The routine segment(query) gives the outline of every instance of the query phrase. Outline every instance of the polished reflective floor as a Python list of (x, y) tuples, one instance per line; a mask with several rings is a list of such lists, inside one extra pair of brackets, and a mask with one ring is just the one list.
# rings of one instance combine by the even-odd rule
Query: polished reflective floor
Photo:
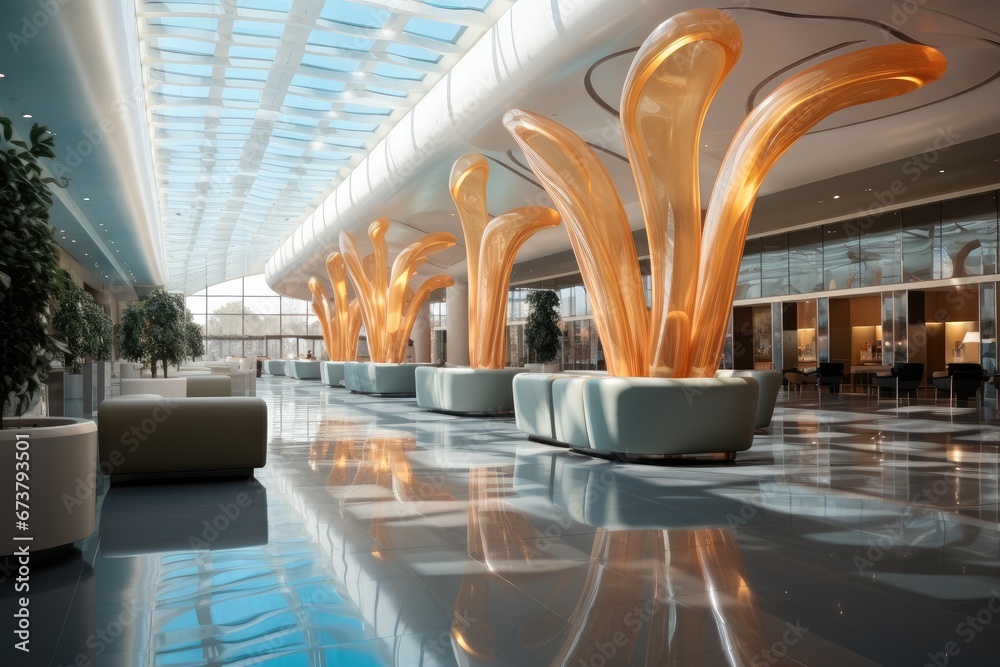
[[(697, 461), (653, 466), (609, 462), (526, 441), (510, 418), (472, 419), (421, 412), (413, 399), (368, 398), (288, 378), (264, 379), (257, 386), (269, 405), (270, 459), (254, 480), (99, 488), (99, 529), (74, 556), (32, 569), (32, 655), (13, 654), (7, 627), (0, 665), (94, 665), (112, 667), (214, 665), (349, 666), (560, 665), (575, 667), (679, 665), (995, 665), (1000, 655), (1000, 457), (1000, 416), (923, 399), (910, 405), (813, 393), (780, 400), (771, 430), (733, 463)], [(5, 604), (14, 596), (9, 576), (2, 589)]]

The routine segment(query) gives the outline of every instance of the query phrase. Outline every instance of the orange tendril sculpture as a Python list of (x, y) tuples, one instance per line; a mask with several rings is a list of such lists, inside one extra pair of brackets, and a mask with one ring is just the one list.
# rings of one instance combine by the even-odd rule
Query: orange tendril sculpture
[(382, 363), (401, 363), (404, 359), (410, 334), (420, 308), (430, 293), (436, 289), (453, 285), (453, 279), (442, 274), (428, 277), (414, 293), (409, 284), (418, 267), (428, 260), (430, 254), (455, 246), (456, 238), (452, 233), (441, 232), (429, 234), (405, 248), (396, 258), (389, 273), (385, 236), (391, 223), (385, 218), (374, 221), (368, 229), (374, 251), (363, 259), (352, 236), (347, 231), (341, 232), (340, 243), (350, 280), (360, 305), (361, 318), (365, 326), (371, 361)]
[(943, 55), (930, 47), (909, 44), (869, 47), (827, 61), (803, 71), (781, 84), (748, 115), (733, 139), (719, 172), (702, 225), (698, 159), (701, 129), (709, 104), (740, 55), (743, 37), (729, 15), (711, 8), (682, 12), (660, 25), (641, 47), (626, 78), (621, 105), (621, 126), (643, 213), (650, 251), (653, 304), (646, 309), (637, 256), (625, 210), (608, 172), (591, 148), (572, 131), (546, 118), (514, 108), (503, 119), (565, 221), (594, 312), (610, 373), (616, 376), (713, 377), (722, 351), (737, 283), (740, 260), (755, 199), (762, 181), (779, 158), (816, 124), (839, 109), (909, 93), (939, 78), (947, 68)]
[(361, 324), (360, 307), (356, 299), (348, 300), (347, 291), (347, 273), (344, 258), (338, 251), (329, 255), (326, 261), (328, 276), (333, 289), (333, 301), (332, 304), (321, 282), (315, 277), (310, 278), (308, 285), (313, 296), (312, 307), (320, 322), (329, 359), (333, 361), (353, 361), (356, 357)]
[(489, 174), (488, 162), (482, 155), (470, 154), (458, 159), (453, 166), (449, 181), (451, 195), (456, 205), (465, 236), (468, 268), (469, 343), (470, 367), (478, 369), (502, 369), (505, 365), (506, 350), (505, 343), (509, 279), (517, 253), (526, 240), (541, 229), (557, 226), (560, 222), (559, 214), (551, 208), (537, 206), (519, 207), (489, 220), (486, 191)]

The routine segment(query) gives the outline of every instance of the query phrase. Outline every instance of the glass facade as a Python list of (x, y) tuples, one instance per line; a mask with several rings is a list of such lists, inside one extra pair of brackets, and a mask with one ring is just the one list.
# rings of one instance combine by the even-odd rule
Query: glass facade
[(230, 356), (266, 356), (272, 358), (305, 357), (310, 349), (317, 358), (327, 358), (322, 338), (322, 329), (308, 302), (278, 295), (267, 287), (263, 275), (255, 275), (214, 285), (185, 298), (186, 307), (193, 315), (195, 322), (202, 326), (206, 336), (206, 360), (218, 360)]

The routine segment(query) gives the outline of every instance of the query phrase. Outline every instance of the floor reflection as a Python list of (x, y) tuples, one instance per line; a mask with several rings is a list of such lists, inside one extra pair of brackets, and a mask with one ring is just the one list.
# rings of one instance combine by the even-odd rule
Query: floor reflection
[[(510, 419), (464, 419), (421, 412), (412, 399), (373, 399), (287, 378), (263, 378), (257, 388), (269, 405), (269, 463), (252, 481), (99, 488), (99, 531), (79, 545), (81, 553), (48, 572), (38, 565), (38, 638), (51, 652), (42, 664), (71, 664), (80, 655), (99, 667), (238, 665), (534, 666), (659, 665), (921, 665), (948, 651), (948, 665), (992, 665), (1000, 646), (1000, 592), (1000, 553), (997, 424), (981, 421), (975, 410), (916, 404), (899, 408), (851, 398), (781, 400), (772, 429), (732, 463), (661, 467), (612, 463), (526, 441)], [(9, 606), (13, 589), (7, 579), (2, 600)]]

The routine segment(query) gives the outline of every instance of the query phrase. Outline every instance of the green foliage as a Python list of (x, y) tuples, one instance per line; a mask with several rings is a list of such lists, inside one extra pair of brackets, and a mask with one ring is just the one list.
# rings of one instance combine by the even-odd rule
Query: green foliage
[(562, 333), (558, 325), (560, 318), (558, 313), (559, 299), (558, 295), (552, 290), (536, 290), (528, 293), (529, 314), (524, 328), (525, 343), (532, 352), (536, 363), (550, 363), (556, 360), (559, 354)]
[(90, 306), (97, 307), (93, 302), (92, 296), (77, 285), (63, 271), (63, 283), (57, 297), (59, 304), (52, 322), (54, 330), (63, 346), (64, 364), (73, 373), (80, 373), (84, 357), (89, 353), (90, 337), (88, 313)]
[(145, 364), (148, 360), (143, 345), (143, 340), (145, 324), (145, 318), (143, 301), (129, 305), (122, 313), (121, 320), (118, 326), (117, 341), (119, 356), (128, 361)]
[(94, 361), (99, 362), (110, 361), (112, 352), (113, 326), (111, 317), (95, 302), (91, 299), (86, 312), (89, 334), (88, 353)]
[[(200, 325), (189, 319), (185, 324), (185, 332), (186, 356), (191, 358), (194, 362), (197, 357), (205, 354), (204, 341), (204, 333)], [(190, 312), (187, 317), (191, 317)]]
[(54, 157), (54, 140), (45, 127), (35, 124), (31, 130), (28, 143), (13, 140), (13, 125), (9, 118), (0, 116), (0, 258), (0, 310), (3, 314), (0, 335), (0, 394), (5, 412), (12, 407), (14, 414), (21, 414), (28, 408), (31, 398), (45, 381), (51, 360), (58, 348), (53, 338), (48, 335), (49, 312), (48, 301), (59, 288), (59, 254), (48, 219), (53, 196), (47, 186), (51, 179), (43, 178), (39, 159)]
[(148, 296), (144, 303), (145, 325), (144, 347), (148, 357), (152, 361), (155, 377), (155, 363), (161, 361), (166, 378), (168, 364), (178, 364), (182, 362), (186, 353), (185, 332), (185, 306), (183, 297), (177, 294), (173, 294), (162, 289), (156, 289)]

